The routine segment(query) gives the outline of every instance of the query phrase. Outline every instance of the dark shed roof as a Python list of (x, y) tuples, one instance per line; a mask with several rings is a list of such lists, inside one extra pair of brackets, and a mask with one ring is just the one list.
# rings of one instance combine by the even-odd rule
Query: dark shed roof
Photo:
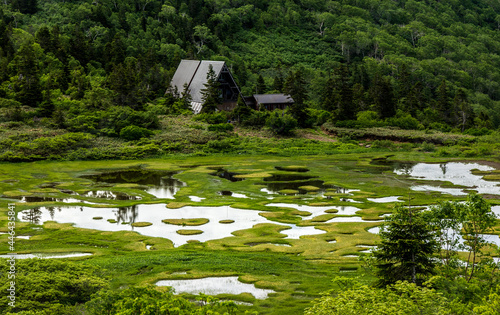
[(258, 105), (259, 104), (279, 104), (294, 103), (294, 101), (291, 97), (291, 96), (283, 94), (260, 94), (256, 95), (253, 95)]

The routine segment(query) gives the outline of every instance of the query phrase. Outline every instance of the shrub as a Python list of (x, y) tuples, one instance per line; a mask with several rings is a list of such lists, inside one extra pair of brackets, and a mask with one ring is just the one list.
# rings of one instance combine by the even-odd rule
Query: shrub
[(318, 125), (318, 126), (322, 125), (328, 121), (332, 119), (332, 115), (330, 112), (323, 110), (319, 110), (310, 108), (308, 109), (310, 120), (311, 120), (313, 125)]
[(270, 128), (273, 133), (280, 135), (290, 135), (297, 126), (297, 120), (288, 113), (284, 114), (279, 111), (276, 111), (271, 113), (269, 117), (267, 118), (265, 123), (268, 128)]
[(423, 142), (421, 146), (421, 151), (428, 152), (434, 152), (435, 150), (436, 149), (434, 144), (432, 143), (427, 142)]
[(234, 130), (234, 126), (232, 124), (228, 123), (219, 123), (221, 124), (210, 125), (208, 126), (208, 130), (211, 131), (221, 132), (232, 131)]
[(218, 140), (214, 140), (208, 141), (206, 145), (205, 146), (205, 151), (210, 152), (227, 152), (234, 151), (235, 146), (239, 144), (239, 140), (236, 138), (224, 138), (226, 139)]
[(358, 113), (357, 114), (357, 124), (361, 127), (367, 128), (370, 127), (382, 126), (383, 122), (379, 120), (379, 116), (377, 112), (373, 111), (362, 111)]
[(260, 127), (264, 126), (269, 115), (269, 112), (265, 111), (258, 111), (252, 110), (252, 112), (248, 118), (240, 121), (241, 124), (245, 126), (257, 127), (261, 128)]
[(434, 122), (429, 125), (429, 128), (437, 130), (444, 132), (449, 132), (451, 129), (451, 127), (447, 125), (441, 123), (435, 122)]
[(480, 129), (472, 128), (467, 129), (462, 133), (469, 135), (476, 136), (480, 136), (489, 135), (491, 132), (492, 131), (484, 127)]
[(134, 140), (138, 140), (142, 138), (146, 138), (152, 135), (154, 133), (153, 132), (145, 128), (140, 127), (133, 125), (129, 125), (131, 126), (124, 127), (120, 132), (120, 138), (122, 138), (129, 141)]
[(229, 120), (228, 119), (225, 113), (221, 112), (216, 112), (218, 113), (202, 113), (197, 115), (192, 118), (197, 121), (202, 121), (211, 124), (220, 124), (225, 123)]
[(423, 125), (421, 125), (417, 119), (413, 118), (410, 114), (406, 114), (399, 117), (395, 117), (387, 119), (387, 121), (388, 125), (398, 127), (402, 129), (410, 130), (419, 129), (423, 129)]

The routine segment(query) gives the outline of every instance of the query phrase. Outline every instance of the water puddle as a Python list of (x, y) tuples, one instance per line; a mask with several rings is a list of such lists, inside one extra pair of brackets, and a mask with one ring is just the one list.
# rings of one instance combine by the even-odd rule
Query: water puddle
[(190, 200), (193, 202), (200, 202), (205, 199), (207, 198), (196, 197), (198, 196), (189, 196)]
[(373, 227), (367, 230), (367, 232), (374, 234), (379, 234), (380, 232), (380, 227), (378, 226), (374, 227)]
[(226, 170), (223, 168), (211, 168), (215, 170), (215, 172), (210, 174), (210, 175), (215, 176), (228, 180), (232, 182), (235, 182), (244, 180), (244, 178), (238, 178), (234, 176), (239, 175), (241, 175), (238, 173), (230, 172)]
[(84, 178), (89, 179), (97, 183), (120, 184), (126, 183), (147, 186), (144, 190), (157, 198), (166, 199), (173, 199), (176, 192), (187, 184), (172, 177), (177, 172), (171, 172), (154, 170), (134, 169), (129, 170), (111, 171), (98, 174), (81, 176)]
[(264, 245), (262, 244), (271, 245), (287, 247), (291, 247), (291, 245), (289, 244), (281, 243), (277, 243), (259, 242), (255, 242), (253, 243), (247, 243), (243, 244), (251, 247), (259, 245)]
[(495, 216), (496, 214), (497, 218), (500, 218), (500, 205), (496, 205), (498, 206), (492, 206), (491, 209), (494, 214), (495, 212)]
[(119, 192), (115, 192), (100, 190), (96, 190), (98, 191), (90, 191), (84, 194), (83, 195), (83, 196), (93, 198), (105, 199), (110, 200), (140, 200), (143, 198), (136, 196), (131, 196), (125, 193)]
[(339, 217), (335, 217), (329, 220), (324, 222), (325, 223), (347, 222), (383, 222), (383, 220), (365, 220), (358, 216), (350, 216), (352, 217), (346, 216), (337, 216)]
[(467, 192), (464, 192), (463, 189), (459, 188), (447, 188), (438, 186), (424, 185), (419, 185), (417, 186), (411, 186), (410, 189), (415, 191), (430, 192), (438, 192), (448, 194), (455, 196), (462, 196), (467, 195)]
[(300, 172), (298, 173), (307, 172), (310, 170), (308, 168), (300, 166), (285, 166), (283, 167), (279, 166), (275, 166), (275, 169), (282, 171), (295, 172)]
[(5, 255), (0, 255), (0, 258), (10, 258), (13, 256), (17, 259), (30, 259), (32, 258), (49, 259), (66, 258), (81, 257), (94, 255), (91, 253), (83, 253), (71, 252), (69, 253), (37, 253), (27, 254)]
[[(495, 181), (486, 181), (479, 175), (472, 174), (472, 170), (487, 171), (495, 170), (495, 168), (477, 163), (450, 162), (439, 164), (422, 163), (414, 164), (406, 164), (404, 167), (394, 168), (394, 172), (399, 175), (408, 175), (410, 178), (422, 180), (449, 182), (455, 185), (466, 187), (470, 190), (474, 190), (481, 194), (485, 194), (500, 195), (500, 191), (499, 182)], [(428, 191), (440, 191), (456, 195), (463, 195), (468, 194), (461, 189), (448, 190), (448, 188), (444, 188), (426, 185), (419, 185), (412, 187), (413, 190)]]
[(292, 224), (282, 224), (290, 227), (290, 229), (280, 231), (281, 234), (284, 234), (288, 236), (284, 238), (286, 239), (300, 239), (301, 236), (310, 235), (316, 235), (326, 233), (326, 231), (317, 229), (313, 226), (299, 226)]
[[(33, 236), (23, 235), (25, 236), (21, 235), (15, 235), (15, 238), (19, 239), (23, 239), (28, 240)], [(0, 231), (0, 235), (9, 235), (9, 233), (1, 232)]]
[(237, 198), (249, 198), (249, 197), (243, 194), (239, 193), (235, 193), (231, 191), (223, 190), (224, 191), (219, 191), (218, 194), (224, 196), (231, 196)]
[(367, 198), (368, 201), (378, 203), (383, 203), (400, 202), (404, 202), (398, 199), (398, 198), (402, 196), (392, 196), (390, 197), (372, 198)]
[(276, 293), (273, 290), (256, 288), (254, 284), (248, 284), (238, 281), (238, 277), (211, 277), (207, 278), (182, 280), (162, 280), (157, 282), (156, 285), (161, 286), (168, 286), (173, 287), (176, 293), (182, 293), (197, 294), (201, 293), (209, 295), (228, 294), (232, 294), (237, 295), (243, 293), (250, 293), (257, 299), (266, 299), (269, 293)]
[(282, 203), (270, 203), (265, 206), (294, 208), (300, 211), (305, 211), (311, 213), (310, 215), (302, 217), (303, 220), (309, 220), (321, 214), (325, 214), (327, 210), (337, 210), (336, 214), (341, 215), (354, 215), (357, 211), (362, 210), (358, 208), (350, 206), (311, 206), (294, 204)]

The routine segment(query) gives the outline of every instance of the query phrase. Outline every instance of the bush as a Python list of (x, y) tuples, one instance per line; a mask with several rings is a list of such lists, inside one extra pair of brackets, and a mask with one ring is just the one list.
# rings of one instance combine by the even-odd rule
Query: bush
[(357, 125), (360, 127), (367, 128), (372, 127), (383, 126), (384, 124), (383, 122), (379, 120), (379, 116), (377, 112), (373, 111), (362, 111), (358, 113), (357, 114)]
[(332, 114), (329, 112), (324, 110), (320, 110), (309, 108), (308, 108), (310, 120), (311, 120), (313, 125), (317, 125), (318, 126), (322, 125), (328, 121), (332, 119)]
[(239, 144), (241, 142), (236, 138), (224, 138), (226, 139), (218, 140), (213, 140), (208, 142), (205, 146), (205, 151), (208, 152), (229, 152), (234, 151), (235, 146)]
[(193, 117), (193, 120), (198, 121), (202, 121), (211, 124), (220, 124), (225, 123), (229, 120), (228, 119), (225, 113), (221, 112), (216, 112), (218, 113), (202, 113), (197, 115)]
[(209, 125), (208, 128), (209, 131), (224, 132), (228, 131), (232, 131), (234, 130), (234, 126), (232, 124), (228, 123), (220, 123), (222, 124)]
[(387, 123), (388, 125), (398, 127), (402, 129), (409, 130), (416, 130), (423, 129), (423, 125), (421, 125), (417, 119), (413, 118), (410, 114), (406, 114), (399, 117), (395, 117), (387, 119)]
[(435, 150), (436, 149), (434, 144), (433, 143), (425, 142), (423, 143), (422, 143), (421, 147), (421, 151), (428, 152), (434, 152)]
[(258, 111), (252, 110), (252, 112), (248, 118), (240, 121), (241, 124), (245, 126), (255, 127), (259, 127), (259, 128), (265, 125), (266, 121), (266, 120), (269, 116), (269, 112), (265, 111)]
[(491, 132), (492, 131), (484, 127), (480, 129), (472, 128), (467, 129), (462, 133), (469, 135), (476, 136), (480, 136), (489, 135)]
[(154, 133), (153, 132), (145, 128), (140, 127), (133, 125), (125, 127), (120, 131), (120, 138), (130, 141), (134, 140), (138, 140), (142, 138), (146, 138), (152, 135)]
[(298, 123), (296, 119), (289, 114), (288, 113), (284, 114), (280, 111), (276, 111), (271, 113), (269, 117), (267, 118), (265, 123), (268, 128), (270, 128), (273, 133), (280, 135), (290, 135), (295, 128), (296, 128)]

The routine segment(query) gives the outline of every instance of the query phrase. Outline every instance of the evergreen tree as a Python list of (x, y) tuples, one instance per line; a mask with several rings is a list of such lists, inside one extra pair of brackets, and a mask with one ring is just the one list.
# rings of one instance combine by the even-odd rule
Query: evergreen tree
[(11, 5), (13, 10), (18, 11), (24, 14), (33, 14), (37, 12), (38, 10), (38, 1), (36, 0), (12, 0), (12, 1)]
[(384, 77), (377, 73), (374, 78), (372, 82), (371, 93), (374, 103), (376, 110), (380, 114), (381, 118), (388, 118), (394, 116), (396, 112), (392, 85), (388, 79)]
[(283, 81), (281, 75), (277, 75), (274, 79), (273, 86), (273, 90), (280, 92), (284, 91), (283, 90)]
[(252, 112), (251, 108), (246, 105), (243, 100), (241, 95), (238, 95), (237, 105), (232, 114), (233, 118), (234, 119), (240, 122), (245, 120), (250, 116)]
[(443, 80), (437, 90), (437, 98), (436, 109), (439, 113), (441, 117), (442, 121), (444, 121), (447, 123), (451, 123), (452, 121), (452, 103), (448, 93), (448, 90), (447, 85), (445, 80)]
[(423, 283), (427, 275), (432, 274), (435, 263), (431, 257), (439, 249), (428, 224), (423, 219), (421, 214), (401, 205), (397, 205), (392, 215), (386, 219), (386, 222), (380, 234), (381, 242), (374, 253), (378, 266), (377, 274), (379, 278), (378, 285), (382, 287), (401, 281), (407, 281), (419, 284)]
[(267, 88), (264, 80), (262, 76), (263, 75), (259, 75), (256, 85), (255, 91), (256, 89), (256, 94), (264, 94), (267, 90)]
[(308, 122), (308, 115), (306, 109), (305, 101), (307, 100), (306, 82), (303, 76), (302, 70), (298, 69), (300, 70), (295, 71), (291, 71), (286, 80), (284, 86), (284, 93), (290, 95), (294, 101), (294, 104), (290, 106), (290, 112), (293, 117), (298, 121), (299, 126), (303, 127), (307, 126)]
[(36, 107), (42, 99), (42, 94), (39, 79), (40, 81), (40, 76), (38, 64), (33, 44), (28, 42), (28, 43), (22, 45), (13, 61), (17, 71), (14, 86), (14, 90), (16, 93), (16, 99), (23, 104)]
[(209, 70), (207, 74), (207, 82), (204, 86), (205, 88), (201, 90), (202, 98), (203, 102), (202, 106), (202, 112), (206, 113), (215, 112), (217, 109), (217, 105), (221, 104), (220, 89), (220, 85), (218, 81), (214, 70), (213, 69), (212, 65), (209, 65)]
[(342, 120), (351, 120), (355, 118), (356, 111), (353, 105), (353, 94), (352, 85), (350, 81), (348, 69), (346, 65), (341, 65), (337, 70), (337, 77), (336, 88), (340, 96), (337, 105), (337, 111), (336, 115), (337, 119)]

